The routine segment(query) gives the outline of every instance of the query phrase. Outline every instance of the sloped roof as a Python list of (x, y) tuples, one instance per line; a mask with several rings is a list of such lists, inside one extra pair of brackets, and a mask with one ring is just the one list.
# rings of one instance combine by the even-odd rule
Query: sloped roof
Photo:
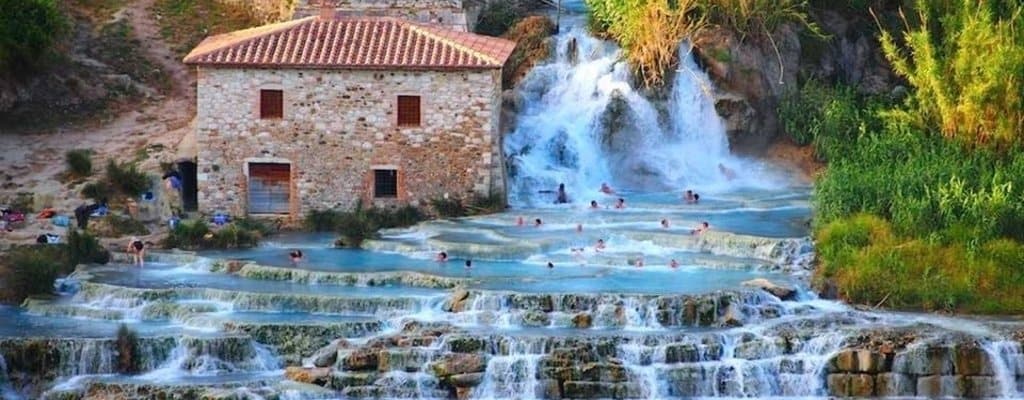
[(184, 62), (191, 65), (266, 68), (381, 69), (452, 70), (465, 69), (500, 69), (514, 48), (516, 43), (503, 39), (450, 30), (439, 26), (423, 24), (395, 18), (370, 16), (323, 18), (315, 16), (208, 37), (185, 57)]

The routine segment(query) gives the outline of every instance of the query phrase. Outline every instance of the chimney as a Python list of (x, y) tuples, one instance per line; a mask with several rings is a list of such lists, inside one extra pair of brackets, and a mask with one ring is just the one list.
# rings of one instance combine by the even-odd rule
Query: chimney
[(321, 6), (319, 15), (319, 19), (324, 20), (330, 20), (335, 18), (335, 14), (336, 10), (335, 7), (334, 0), (321, 0)]

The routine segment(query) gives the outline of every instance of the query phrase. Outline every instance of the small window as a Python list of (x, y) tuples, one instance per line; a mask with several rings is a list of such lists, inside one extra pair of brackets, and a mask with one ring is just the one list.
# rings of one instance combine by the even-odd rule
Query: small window
[(279, 119), (283, 118), (283, 90), (260, 90), (260, 119)]
[(374, 170), (374, 198), (394, 198), (398, 197), (398, 179), (397, 170), (389, 169), (382, 169), (378, 170)]
[(397, 115), (398, 126), (421, 126), (421, 101), (420, 96), (398, 96), (397, 106), (398, 110)]

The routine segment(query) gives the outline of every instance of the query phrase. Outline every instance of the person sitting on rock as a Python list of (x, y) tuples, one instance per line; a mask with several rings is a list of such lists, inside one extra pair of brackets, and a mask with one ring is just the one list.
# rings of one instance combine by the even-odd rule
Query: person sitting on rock
[(303, 257), (303, 255), (302, 251), (298, 249), (294, 249), (289, 253), (290, 259), (293, 265), (294, 266), (298, 266), (298, 264), (302, 261)]
[(448, 254), (444, 251), (440, 251), (436, 256), (435, 261), (440, 262), (444, 262), (448, 261)]
[(690, 231), (691, 235), (699, 235), (705, 233), (710, 229), (708, 221), (704, 221), (696, 228)]

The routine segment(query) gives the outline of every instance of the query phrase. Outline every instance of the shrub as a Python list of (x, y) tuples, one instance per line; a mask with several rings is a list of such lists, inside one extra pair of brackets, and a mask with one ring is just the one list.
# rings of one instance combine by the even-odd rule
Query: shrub
[(177, 248), (189, 250), (214, 249), (229, 249), (255, 247), (264, 236), (253, 221), (247, 221), (243, 219), (226, 225), (214, 231), (203, 220), (185, 221), (180, 222), (162, 241), (162, 246), (166, 248)]
[[(103, 218), (102, 226), (107, 229), (98, 229), (96, 233), (102, 236), (113, 237), (120, 237), (134, 235), (148, 235), (150, 232), (142, 222), (131, 218), (113, 214), (109, 214)], [(98, 232), (103, 231), (103, 233)]]
[(79, 264), (88, 263), (107, 264), (110, 260), (110, 254), (99, 242), (95, 237), (87, 232), (81, 231), (71, 228), (65, 238), (71, 270)]
[(116, 335), (117, 363), (117, 372), (121, 374), (133, 374), (138, 373), (141, 369), (141, 356), (138, 343), (138, 335), (124, 324), (121, 324), (118, 329)]
[(316, 231), (331, 231), (336, 232), (343, 236), (343, 242), (349, 245), (358, 247), (365, 239), (375, 237), (380, 229), (403, 227), (413, 225), (423, 220), (424, 216), (416, 207), (406, 206), (392, 209), (364, 208), (360, 202), (354, 211), (316, 210), (309, 212), (304, 220), (304, 226), (307, 230)]
[(917, 23), (911, 23), (904, 18), (906, 28), (899, 41), (889, 32), (883, 29), (880, 38), (883, 51), (896, 73), (904, 77), (915, 89), (905, 109), (896, 111), (893, 115), (913, 123), (920, 128), (933, 129), (948, 137), (976, 145), (990, 144), (1004, 149), (1018, 144), (1024, 131), (1024, 94), (1019, 77), (1024, 75), (1024, 3), (1001, 0), (956, 1), (916, 0)]
[(55, 47), (67, 30), (68, 23), (54, 0), (0, 0), (0, 71), (17, 74), (30, 72), (38, 68), (46, 57), (52, 55)]
[(430, 201), (431, 205), (434, 210), (440, 217), (447, 218), (462, 217), (468, 215), (468, 211), (463, 205), (460, 199), (454, 198), (437, 198)]
[(81, 191), (81, 195), (89, 199), (100, 201), (104, 199), (109, 199), (114, 194), (114, 190), (106, 180), (100, 180), (102, 181), (90, 182), (83, 186)]
[(488, 2), (481, 11), (478, 20), (474, 29), (476, 33), (493, 36), (500, 36), (507, 32), (511, 26), (524, 17), (525, 13), (518, 1), (508, 0), (502, 1)]
[(31, 295), (47, 294), (53, 291), (55, 280), (68, 269), (67, 252), (59, 246), (46, 245), (18, 246), (8, 251), (2, 262), (8, 267), (4, 278), (5, 284), (4, 299), (14, 302), (19, 302)]
[(69, 177), (80, 178), (84, 178), (90, 176), (92, 173), (92, 163), (91, 159), (92, 151), (88, 149), (77, 149), (75, 150), (69, 150), (65, 155), (66, 173)]
[(136, 197), (149, 190), (151, 185), (150, 177), (143, 172), (139, 171), (137, 165), (133, 163), (118, 163), (111, 159), (106, 166), (106, 179), (108, 183), (120, 193), (128, 197)]

